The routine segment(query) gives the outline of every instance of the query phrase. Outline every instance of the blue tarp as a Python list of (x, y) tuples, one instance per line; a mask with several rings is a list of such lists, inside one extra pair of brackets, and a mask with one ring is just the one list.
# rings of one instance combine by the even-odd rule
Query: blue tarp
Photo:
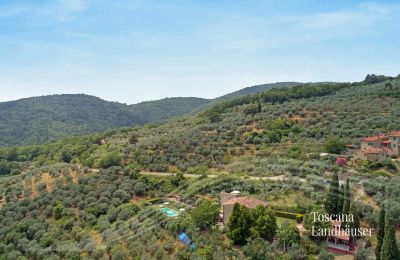
[(187, 246), (190, 246), (191, 242), (191, 241), (188, 236), (187, 236), (185, 232), (182, 232), (179, 236), (179, 240), (184, 244)]

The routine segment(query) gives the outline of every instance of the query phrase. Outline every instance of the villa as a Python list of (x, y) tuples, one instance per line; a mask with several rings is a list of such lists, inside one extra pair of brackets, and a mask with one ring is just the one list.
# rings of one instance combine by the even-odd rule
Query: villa
[(388, 134), (380, 134), (375, 136), (365, 137), (361, 139), (361, 148), (353, 151), (353, 161), (365, 160), (373, 162), (376, 162), (393, 158), (400, 158), (400, 131), (394, 131)]
[(342, 223), (339, 221), (333, 221), (331, 222), (332, 228), (332, 235), (328, 236), (327, 236), (326, 240), (327, 246), (329, 250), (337, 253), (348, 254), (353, 254), (353, 253), (355, 249), (355, 239), (348, 235), (345, 231), (341, 226)]
[(241, 196), (241, 193), (238, 191), (233, 191), (229, 193), (225, 192), (221, 192), (220, 194), (223, 213), (222, 214), (223, 224), (227, 224), (229, 222), (229, 218), (232, 212), (234, 205), (237, 203), (248, 208), (254, 208), (261, 205), (265, 207), (269, 206), (268, 205), (267, 202), (248, 196)]

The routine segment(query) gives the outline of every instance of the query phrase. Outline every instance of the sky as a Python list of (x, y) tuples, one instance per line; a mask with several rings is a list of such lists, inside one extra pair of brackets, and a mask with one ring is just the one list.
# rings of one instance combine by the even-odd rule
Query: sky
[(400, 1), (306, 0), (144, 0), (0, 0), (0, 102), (34, 96), (68, 93), (84, 93), (105, 99), (129, 104), (175, 96), (190, 96), (213, 98), (252, 85), (282, 81), (360, 81), (369, 73), (395, 76), (400, 73)]

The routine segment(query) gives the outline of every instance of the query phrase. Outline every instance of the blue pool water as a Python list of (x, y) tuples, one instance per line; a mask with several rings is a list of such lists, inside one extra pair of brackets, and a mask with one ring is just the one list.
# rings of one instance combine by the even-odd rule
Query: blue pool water
[(178, 212), (175, 211), (171, 209), (164, 207), (166, 208), (161, 208), (160, 210), (161, 212), (169, 217), (174, 217), (178, 216)]

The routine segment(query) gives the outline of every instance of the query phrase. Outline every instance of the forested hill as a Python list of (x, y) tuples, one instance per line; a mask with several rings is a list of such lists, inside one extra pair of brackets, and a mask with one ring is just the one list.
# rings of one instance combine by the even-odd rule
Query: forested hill
[(80, 135), (113, 128), (139, 125), (186, 114), (199, 106), (204, 105), (209, 100), (197, 98), (174, 98), (148, 102), (132, 105), (128, 105), (115, 102), (106, 101), (96, 97), (80, 94), (75, 95), (56, 95), (28, 98), (15, 101), (0, 103), (0, 145), (22, 145), (40, 143), (69, 136)]
[[(127, 128), (99, 133), (89, 136), (63, 140), (40, 146), (22, 147), (9, 150), (0, 150), (0, 159), (13, 160), (44, 160), (79, 163), (89, 167), (104, 167), (117, 162), (125, 165), (132, 163), (150, 171), (173, 171), (177, 169), (184, 171), (191, 167), (202, 165), (208, 168), (226, 168), (239, 157), (274, 152), (282, 155), (304, 156), (308, 153), (324, 151), (323, 145), (328, 138), (333, 137), (342, 138), (341, 143), (358, 143), (360, 137), (400, 129), (399, 115), (400, 107), (400, 77), (371, 80), (367, 77), (366, 81), (355, 83), (332, 83), (308, 84), (287, 88), (274, 88), (267, 91), (222, 102), (195, 115), (158, 124), (132, 128)], [(281, 149), (272, 149), (280, 144)], [(373, 103), (375, 109), (370, 109)], [(98, 113), (96, 118), (102, 118)]]
[(219, 102), (254, 93), (264, 91), (273, 87), (288, 87), (299, 84), (292, 82), (266, 84), (250, 87), (213, 99), (207, 99), (192, 97), (180, 97), (168, 98), (131, 105), (106, 101), (96, 97), (80, 94), (70, 94), (35, 97), (0, 103), (0, 146), (7, 146), (37, 144), (70, 136), (82, 135), (114, 128), (134, 126), (157, 122), (200, 111), (206, 107)]
[[(190, 97), (169, 98), (130, 105), (106, 101), (96, 97), (81, 94), (77, 95), (56, 95), (28, 98), (15, 101), (0, 103), (0, 146), (8, 146), (38, 144), (71, 136), (83, 135), (104, 130), (141, 125), (148, 123), (154, 123), (181, 116), (211, 109), (211, 117), (217, 113), (218, 109), (245, 104), (250, 100), (250, 104), (245, 107), (249, 111), (257, 109), (253, 104), (258, 102), (262, 106), (260, 100), (273, 101), (277, 98), (282, 102), (294, 98), (306, 98), (310, 95), (326, 95), (334, 93), (334, 91), (325, 93), (326, 89), (320, 85), (331, 86), (341, 85), (337, 83), (318, 83), (304, 84), (293, 82), (282, 82), (249, 87), (215, 99), (206, 99)], [(358, 84), (371, 84), (380, 82), (389, 79), (383, 76), (369, 75), (366, 80)], [(300, 86), (307, 86), (306, 88)]]
[(134, 114), (136, 118), (140, 118), (144, 122), (155, 122), (164, 120), (175, 117), (180, 116), (187, 114), (196, 109), (202, 107), (210, 102), (210, 100), (206, 99), (191, 97), (176, 97), (172, 98), (167, 98), (159, 100), (142, 102), (138, 104), (130, 105), (130, 111)]
[(277, 83), (272, 83), (257, 85), (249, 87), (244, 88), (239, 90), (222, 96), (214, 99), (213, 101), (216, 102), (229, 100), (237, 98), (242, 96), (249, 95), (266, 91), (273, 88), (283, 88), (292, 87), (305, 83), (295, 82), (275, 82)]

